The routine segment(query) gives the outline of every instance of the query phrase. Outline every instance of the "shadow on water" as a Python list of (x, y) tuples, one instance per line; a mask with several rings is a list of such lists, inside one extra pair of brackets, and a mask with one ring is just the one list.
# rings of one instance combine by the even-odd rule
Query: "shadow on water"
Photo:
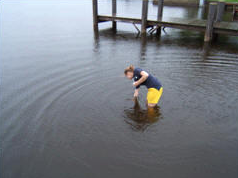
[(158, 106), (154, 108), (150, 108), (146, 109), (141, 108), (139, 101), (136, 99), (135, 98), (135, 103), (133, 108), (127, 109), (124, 110), (125, 118), (124, 122), (125, 121), (128, 125), (129, 124), (132, 129), (132, 130), (137, 131), (143, 132), (149, 128), (149, 127), (157, 122), (161, 119), (162, 119), (162, 115), (160, 109), (160, 107)]

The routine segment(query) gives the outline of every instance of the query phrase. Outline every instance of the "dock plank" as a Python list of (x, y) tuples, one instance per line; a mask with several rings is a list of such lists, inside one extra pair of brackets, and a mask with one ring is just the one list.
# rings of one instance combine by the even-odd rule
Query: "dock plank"
[[(172, 18), (168, 18), (170, 19), (166, 19), (166, 21), (148, 20), (146, 24), (156, 26), (158, 25), (166, 27), (182, 29), (205, 32), (206, 28), (206, 20), (194, 19), (173, 18)], [(214, 24), (214, 32), (217, 33), (226, 34), (231, 35), (238, 36), (238, 23), (236, 22), (220, 22)], [(133, 18), (114, 16), (104, 15), (100, 15), (98, 16), (99, 22), (115, 21), (120, 22), (130, 23), (141, 24), (141, 19), (137, 18)]]
[(219, 22), (221, 23), (217, 23), (213, 26), (216, 28), (227, 29), (233, 30), (237, 30), (238, 32), (238, 23), (236, 22)]

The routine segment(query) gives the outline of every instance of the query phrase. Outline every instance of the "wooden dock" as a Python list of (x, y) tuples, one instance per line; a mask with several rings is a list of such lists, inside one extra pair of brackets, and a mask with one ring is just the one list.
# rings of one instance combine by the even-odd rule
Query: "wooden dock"
[(222, 21), (222, 18), (225, 6), (223, 2), (215, 3), (210, 3), (209, 7), (208, 20), (193, 19), (171, 18), (166, 21), (162, 20), (163, 8), (163, 0), (158, 0), (158, 9), (157, 20), (151, 20), (147, 19), (148, 13), (148, 0), (143, 0), (142, 7), (142, 17), (140, 18), (120, 17), (116, 15), (116, 0), (112, 0), (112, 15), (97, 15), (97, 0), (93, 0), (94, 28), (95, 31), (98, 32), (98, 23), (107, 22), (112, 22), (113, 30), (116, 30), (116, 23), (118, 22), (131, 23), (139, 30), (135, 25), (137, 24), (141, 25), (141, 35), (146, 35), (147, 31), (145, 30), (149, 27), (154, 27), (155, 30), (152, 30), (153, 33), (156, 30), (157, 35), (160, 35), (161, 31), (161, 27), (165, 27), (203, 32), (205, 33), (204, 37), (204, 41), (207, 42), (212, 40), (214, 34), (222, 34), (234, 36), (238, 36), (238, 22), (226, 22)]

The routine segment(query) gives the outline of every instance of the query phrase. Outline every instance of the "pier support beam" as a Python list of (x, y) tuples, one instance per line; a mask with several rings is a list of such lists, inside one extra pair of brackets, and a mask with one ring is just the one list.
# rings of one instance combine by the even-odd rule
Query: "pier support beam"
[(211, 41), (213, 36), (213, 26), (215, 19), (216, 8), (217, 4), (215, 3), (210, 3), (209, 8), (208, 16), (207, 21), (205, 34), (204, 41), (207, 42)]
[[(157, 21), (162, 21), (163, 13), (163, 8), (164, 0), (158, 0), (158, 10), (157, 17)], [(157, 29), (156, 34), (158, 36), (162, 35), (161, 34), (161, 27), (160, 25)]]
[[(112, 15), (113, 17), (116, 16), (117, 10), (117, 5), (116, 0), (112, 0)], [(117, 26), (117, 22), (113, 21), (112, 24), (112, 29), (115, 33), (116, 32)]]
[(148, 0), (143, 0), (142, 5), (142, 17), (141, 30), (141, 34), (142, 36), (146, 36), (146, 29), (147, 25), (148, 11)]
[(203, 7), (204, 5), (204, 0), (199, 0), (199, 7)]
[(221, 22), (222, 20), (225, 8), (225, 3), (223, 2), (218, 2), (217, 9), (216, 22)]
[[(215, 22), (219, 22), (218, 23), (222, 21), (224, 12), (225, 10), (225, 3), (223, 2), (218, 2), (217, 7), (217, 12)], [(213, 37), (214, 40), (217, 40), (218, 39), (218, 35), (216, 32)]]
[(97, 0), (92, 0), (93, 12), (93, 22), (94, 32), (97, 33), (98, 33), (98, 4)]

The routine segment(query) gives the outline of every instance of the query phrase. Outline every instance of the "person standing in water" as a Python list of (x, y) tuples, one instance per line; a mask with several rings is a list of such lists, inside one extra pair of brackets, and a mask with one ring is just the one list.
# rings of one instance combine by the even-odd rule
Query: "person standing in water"
[(163, 88), (160, 82), (155, 77), (139, 68), (134, 68), (133, 64), (124, 70), (124, 73), (127, 78), (131, 80), (134, 79), (134, 81), (133, 85), (135, 88), (134, 97), (137, 98), (139, 94), (139, 89), (141, 85), (145, 85), (146, 86), (148, 90), (147, 97), (147, 106), (150, 108), (152, 108), (156, 106), (159, 101), (161, 97), (163, 92)]

